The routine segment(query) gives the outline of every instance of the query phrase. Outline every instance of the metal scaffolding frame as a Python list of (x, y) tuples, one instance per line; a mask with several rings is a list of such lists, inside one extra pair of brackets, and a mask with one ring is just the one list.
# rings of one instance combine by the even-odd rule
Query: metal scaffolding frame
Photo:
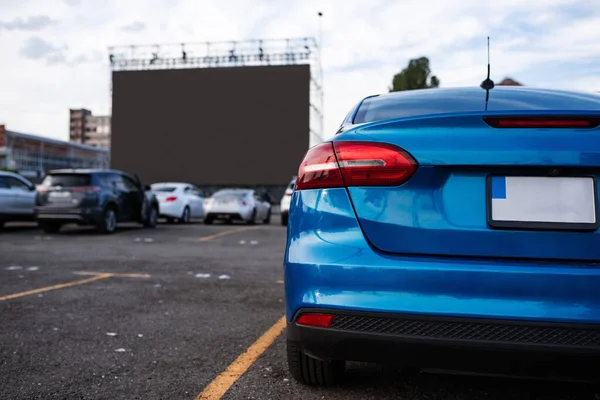
[[(216, 42), (113, 46), (109, 47), (109, 58), (111, 71), (130, 71), (233, 67), (288, 65), (309, 64), (311, 75), (309, 112), (310, 118), (309, 133), (311, 146), (322, 141), (324, 129), (323, 122), (323, 95), (322, 72), (319, 46), (314, 38), (295, 38), (291, 39), (275, 39)], [(111, 81), (111, 96), (112, 94), (112, 79)]]

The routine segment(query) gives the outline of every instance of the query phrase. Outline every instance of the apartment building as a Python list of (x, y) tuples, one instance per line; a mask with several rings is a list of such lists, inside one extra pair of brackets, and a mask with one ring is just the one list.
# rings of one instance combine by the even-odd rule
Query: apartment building
[(111, 116), (99, 116), (93, 115), (91, 111), (86, 109), (70, 109), (70, 138), (71, 142), (79, 143), (99, 148), (110, 149), (111, 127)]

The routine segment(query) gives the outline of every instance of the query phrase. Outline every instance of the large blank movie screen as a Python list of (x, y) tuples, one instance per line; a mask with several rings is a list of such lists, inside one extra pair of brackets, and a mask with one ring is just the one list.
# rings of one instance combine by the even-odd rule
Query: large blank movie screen
[(242, 67), (140, 71), (119, 71), (113, 73), (111, 166), (138, 175), (144, 184), (166, 181), (180, 181), (203, 185), (286, 185), (296, 172), (309, 144), (309, 101), (310, 65), (288, 66)]

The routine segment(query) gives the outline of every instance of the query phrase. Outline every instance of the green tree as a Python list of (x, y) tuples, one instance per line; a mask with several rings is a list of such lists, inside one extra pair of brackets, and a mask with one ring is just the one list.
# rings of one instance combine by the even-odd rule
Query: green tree
[(431, 71), (428, 58), (424, 57), (410, 60), (407, 67), (393, 77), (392, 85), (389, 89), (390, 92), (409, 90), (432, 88), (439, 87), (440, 81), (436, 76), (431, 75)]

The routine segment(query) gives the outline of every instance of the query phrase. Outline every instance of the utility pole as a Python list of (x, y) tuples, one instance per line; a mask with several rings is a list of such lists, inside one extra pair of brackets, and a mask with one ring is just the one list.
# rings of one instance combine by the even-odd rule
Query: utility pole
[(320, 86), (320, 110), (321, 116), (320, 116), (321, 140), (323, 140), (325, 136), (324, 115), (324, 83), (323, 74), (322, 61), (323, 51), (322, 53), (323, 45), (323, 37), (322, 20), (323, 14), (320, 10), (318, 13), (318, 31), (319, 41), (318, 45), (319, 53), (319, 64)]

